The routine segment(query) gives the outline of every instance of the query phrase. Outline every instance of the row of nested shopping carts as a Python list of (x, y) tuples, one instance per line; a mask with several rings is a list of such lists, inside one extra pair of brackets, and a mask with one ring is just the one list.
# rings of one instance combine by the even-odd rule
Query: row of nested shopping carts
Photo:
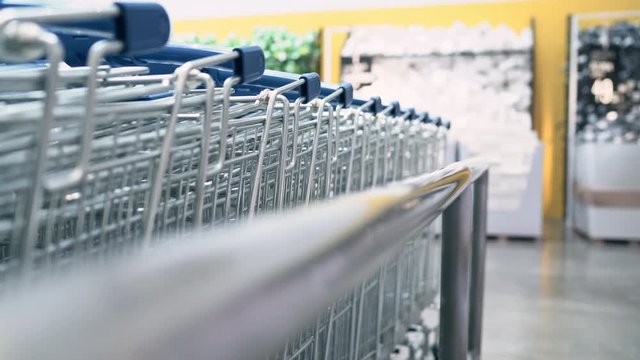
[[(68, 273), (82, 264), (117, 257), (134, 249), (144, 249), (162, 240), (182, 241), (194, 229), (217, 227), (265, 213), (275, 213), (430, 172), (443, 164), (448, 124), (428, 114), (402, 109), (396, 101), (385, 107), (378, 98), (357, 100), (349, 83), (336, 86), (321, 85), (318, 74), (297, 75), (264, 70), (264, 52), (256, 46), (222, 50), (166, 45), (170, 30), (168, 15), (160, 5), (143, 3), (118, 3), (105, 8), (84, 10), (35, 6), (15, 7), (2, 2), (0, 13), (0, 214), (0, 284), (3, 296), (10, 296), (12, 289), (53, 274)], [(436, 298), (436, 268), (431, 227), (427, 226), (407, 235), (406, 247), (385, 265), (289, 341), (275, 358), (294, 359), (360, 359), (380, 357), (380, 352), (393, 350), (403, 315), (409, 317)]]

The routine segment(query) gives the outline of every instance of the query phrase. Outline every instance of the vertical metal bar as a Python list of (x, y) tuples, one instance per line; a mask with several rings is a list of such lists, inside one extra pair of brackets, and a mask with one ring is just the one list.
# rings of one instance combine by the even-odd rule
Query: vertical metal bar
[[(207, 169), (209, 161), (209, 150), (211, 137), (213, 106), (215, 99), (215, 84), (210, 76), (205, 74), (199, 74), (198, 78), (205, 84), (206, 95), (202, 137), (200, 140), (200, 154), (198, 168), (198, 173), (196, 181), (195, 199), (194, 204), (193, 226), (198, 228), (202, 226), (205, 184), (207, 176)], [(226, 142), (226, 139), (221, 139), (221, 143)], [(184, 205), (187, 206), (186, 200)], [(221, 127), (223, 126), (221, 122)]]
[[(283, 105), (282, 114), (283, 119), (282, 121), (283, 129), (281, 139), (280, 159), (278, 168), (278, 172), (276, 184), (276, 193), (274, 196), (275, 207), (279, 212), (284, 208), (285, 182), (286, 170), (288, 166), (287, 163), (288, 143), (289, 121), (289, 109), (290, 107), (287, 100), (283, 95), (279, 95), (278, 97), (281, 101)], [(293, 136), (296, 136), (294, 132)]]
[(473, 238), (471, 260), (470, 308), (469, 323), (469, 350), (472, 360), (479, 360), (481, 356), (482, 328), (483, 314), (484, 282), (484, 277), (486, 246), (487, 204), (488, 176), (488, 172), (486, 172), (475, 181), (473, 188)]
[(473, 188), (469, 186), (443, 213), (443, 230), (442, 253), (440, 327), (440, 360), (467, 360), (469, 326), (469, 289), (473, 216), (472, 212)]
[(57, 98), (56, 93), (59, 77), (58, 65), (64, 60), (64, 50), (57, 37), (49, 33), (44, 33), (41, 40), (46, 49), (47, 59), (50, 67), (46, 70), (44, 88), (46, 95), (44, 100), (42, 121), (36, 133), (38, 137), (39, 144), (35, 146), (35, 155), (32, 161), (35, 168), (33, 176), (33, 189), (27, 193), (26, 202), (27, 206), (24, 216), (24, 227), (22, 231), (22, 241), (18, 242), (19, 249), (12, 248), (12, 252), (18, 252), (21, 259), (19, 271), (20, 280), (24, 281), (28, 279), (35, 259), (35, 249), (37, 244), (39, 223), (40, 219), (38, 215), (42, 205), (44, 193), (42, 183), (46, 170), (47, 153), (50, 133), (55, 121), (54, 110), (57, 104)]
[(365, 294), (365, 290), (367, 283), (366, 281), (362, 283), (360, 291), (360, 297), (358, 310), (357, 317), (357, 322), (355, 330), (354, 347), (354, 354), (353, 359), (359, 359), (360, 341), (360, 337), (362, 330), (363, 313), (364, 307)]
[(351, 308), (350, 312), (351, 314), (350, 341), (349, 339), (349, 360), (355, 360), (356, 346), (357, 338), (359, 330), (358, 325), (358, 316), (359, 312), (358, 307), (358, 298), (356, 290), (354, 288), (353, 292), (353, 296)]
[(347, 169), (347, 176), (345, 194), (349, 194), (350, 192), (353, 180), (353, 166), (355, 155), (355, 151), (357, 143), (357, 134), (358, 136), (357, 127), (357, 118), (354, 114), (352, 117), (353, 131), (351, 137), (350, 149), (349, 156), (349, 161)]
[[(329, 355), (331, 352), (331, 345), (333, 333), (334, 320), (335, 316), (335, 306), (331, 306), (330, 315), (329, 322), (328, 320), (327, 327), (327, 339), (325, 343), (324, 358), (324, 360), (328, 360), (329, 359)], [(335, 344), (333, 348), (336, 348)], [(316, 359), (313, 360), (317, 360), (317, 357)]]
[[(306, 187), (306, 191), (305, 204), (309, 205), (311, 198), (311, 193), (313, 192), (314, 178), (314, 173), (316, 165), (318, 145), (320, 134), (322, 128), (322, 124), (324, 119), (324, 108), (325, 104), (323, 100), (319, 106), (317, 112), (317, 121), (313, 140), (312, 145), (308, 177)], [(328, 120), (330, 126), (331, 122), (332, 121)], [(318, 181), (318, 187), (321, 185)], [(326, 161), (329, 161), (328, 157)]]
[(387, 265), (385, 264), (379, 269), (378, 274), (378, 301), (377, 308), (376, 331), (376, 359), (381, 358), (383, 349), (382, 350), (383, 345), (381, 332), (383, 316), (384, 312), (384, 293), (385, 289), (384, 285), (386, 280)]
[(577, 62), (578, 52), (578, 45), (579, 17), (573, 14), (569, 19), (569, 67), (567, 99), (567, 121), (568, 119), (566, 138), (565, 194), (565, 216), (566, 224), (569, 229), (573, 229), (573, 211), (574, 207), (573, 186), (575, 167), (575, 140), (577, 105), (577, 96), (578, 66)]
[(403, 255), (404, 248), (397, 256), (396, 265), (394, 299), (393, 321), (392, 326), (393, 326), (392, 337), (393, 341), (395, 341), (396, 337), (399, 333), (402, 333), (404, 329), (399, 328), (400, 323), (401, 325), (400, 313), (402, 285), (402, 269)]
[[(319, 358), (320, 338), (319, 340), (320, 334), (320, 322), (321, 316), (318, 316), (316, 319), (313, 338), (313, 343), (311, 344), (313, 348), (312, 353), (313, 351), (313, 359), (311, 360), (318, 360)], [(327, 341), (329, 341), (328, 338)]]

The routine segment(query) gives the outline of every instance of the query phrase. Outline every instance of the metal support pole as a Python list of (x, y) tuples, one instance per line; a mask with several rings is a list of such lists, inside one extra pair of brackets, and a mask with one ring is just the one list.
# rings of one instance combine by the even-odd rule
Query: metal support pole
[(573, 184), (575, 173), (575, 137), (577, 121), (578, 65), (578, 51), (579, 19), (575, 14), (569, 17), (569, 59), (567, 101), (567, 124), (566, 143), (565, 206), (565, 218), (567, 229), (573, 229), (574, 196), (573, 195), (574, 189)]
[(471, 261), (470, 309), (469, 322), (469, 350), (472, 360), (480, 360), (481, 356), (482, 329), (483, 311), (484, 283), (486, 244), (487, 208), (488, 172), (486, 172), (476, 180), (473, 186), (473, 237)]
[(473, 222), (473, 187), (468, 187), (460, 195), (443, 213), (443, 230), (442, 253), (440, 328), (440, 360), (466, 360), (467, 356), (469, 329), (469, 292)]

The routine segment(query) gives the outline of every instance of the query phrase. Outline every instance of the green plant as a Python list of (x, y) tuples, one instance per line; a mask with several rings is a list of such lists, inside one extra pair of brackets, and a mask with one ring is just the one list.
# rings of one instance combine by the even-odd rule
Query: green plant
[(220, 40), (212, 35), (183, 37), (177, 41), (186, 43), (209, 46), (228, 47), (235, 47), (245, 45), (258, 45), (263, 49), (265, 56), (266, 68), (270, 69), (295, 73), (319, 72), (320, 54), (319, 33), (315, 31), (300, 35), (290, 32), (283, 28), (257, 28), (249, 38), (241, 38), (231, 33), (226, 39)]

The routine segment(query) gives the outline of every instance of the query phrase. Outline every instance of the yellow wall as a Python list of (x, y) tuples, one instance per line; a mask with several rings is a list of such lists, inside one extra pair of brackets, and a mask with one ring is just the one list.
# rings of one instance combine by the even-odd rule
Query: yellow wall
[(448, 25), (457, 20), (473, 25), (482, 21), (489, 21), (495, 25), (503, 23), (517, 30), (529, 26), (531, 18), (535, 19), (536, 54), (534, 104), (534, 125), (545, 145), (544, 164), (544, 212), (547, 217), (558, 218), (563, 217), (564, 207), (565, 141), (566, 131), (566, 71), (568, 28), (568, 15), (572, 13), (640, 9), (640, 0), (526, 0), (515, 2), (428, 6), (411, 8), (377, 9), (286, 15), (258, 16), (224, 19), (181, 21), (174, 24), (174, 33), (215, 33), (220, 36), (232, 32), (240, 36), (248, 36), (256, 26), (284, 26), (292, 31), (299, 32), (331, 26), (372, 24), (421, 25), (427, 26)]

